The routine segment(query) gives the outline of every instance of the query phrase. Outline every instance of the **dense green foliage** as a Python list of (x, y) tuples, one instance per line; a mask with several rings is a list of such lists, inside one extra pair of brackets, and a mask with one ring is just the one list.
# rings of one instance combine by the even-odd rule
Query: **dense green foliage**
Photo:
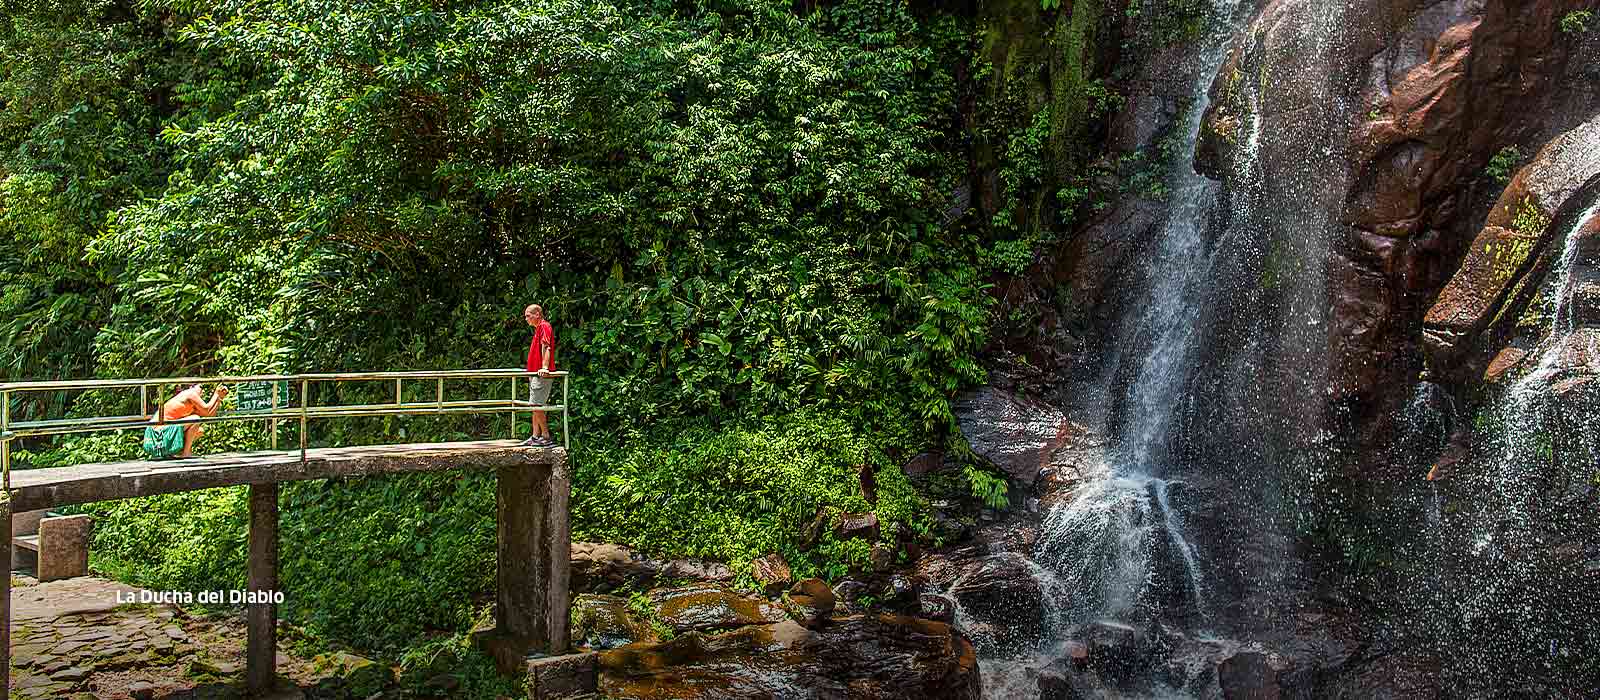
[(1590, 23), (1594, 16), (1593, 12), (1585, 10), (1577, 10), (1563, 16), (1560, 21), (1560, 27), (1562, 32), (1569, 35), (1581, 34), (1587, 31)]
[[(951, 191), (967, 176), (952, 68), (972, 52), (966, 20), (888, 0), (852, 0), (798, 15), (789, 2), (541, 0), (263, 3), (243, 0), (9, 2), (0, 28), (0, 318), (0, 358), (5, 378), (517, 366), (527, 345), (522, 305), (542, 302), (557, 327), (561, 366), (575, 371), (575, 536), (627, 541), (657, 554), (706, 556), (737, 562), (779, 550), (803, 573), (839, 574), (865, 557), (865, 543), (797, 549), (798, 529), (816, 513), (874, 508), (885, 521), (925, 529), (919, 498), (896, 466), (915, 451), (952, 435), (951, 396), (983, 375), (974, 357), (990, 322), (985, 277), (1031, 253), (999, 247), (945, 214)], [(492, 578), (492, 488), (483, 476), (438, 475), (287, 487), (283, 499), (287, 611), (314, 634), (369, 647), (407, 647), (426, 629), (465, 629)], [(242, 576), (243, 494), (221, 490), (98, 506), (97, 562), (143, 584), (168, 588), (236, 586)], [(350, 421), (313, 430), (314, 445), (505, 434), (503, 420)], [(132, 455), (136, 435), (25, 445), (20, 459), (38, 465)], [(126, 406), (130, 397), (94, 393), (15, 402), (17, 415), (58, 415)], [(203, 450), (264, 446), (261, 428), (234, 424), (207, 435)], [(855, 483), (861, 466), (878, 472), (878, 504), (865, 503)], [(978, 477), (972, 482), (992, 501), (1003, 484)]]

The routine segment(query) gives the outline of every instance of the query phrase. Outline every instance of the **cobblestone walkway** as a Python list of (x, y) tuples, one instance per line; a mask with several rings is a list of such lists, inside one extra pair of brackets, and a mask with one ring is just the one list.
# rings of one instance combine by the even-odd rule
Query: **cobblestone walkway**
[[(137, 599), (138, 589), (97, 577), (83, 577), (42, 583), (14, 573), (12, 600), (12, 699), (61, 698), (109, 700), (127, 698), (241, 698), (245, 629), (242, 617), (192, 617), (174, 606), (118, 602)], [(318, 680), (309, 663), (280, 651), (277, 672), (291, 681), (273, 698), (301, 698), (300, 684), (312, 685)]]

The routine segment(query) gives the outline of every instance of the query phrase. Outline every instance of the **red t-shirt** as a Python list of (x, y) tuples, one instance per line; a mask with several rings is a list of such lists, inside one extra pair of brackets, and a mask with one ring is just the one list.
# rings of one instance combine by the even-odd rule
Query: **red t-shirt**
[(556, 367), (554, 361), (555, 340), (553, 328), (547, 320), (541, 319), (536, 326), (534, 335), (528, 352), (526, 370), (531, 371), (537, 371), (543, 367), (544, 358), (541, 352), (542, 345), (548, 345), (550, 349), (550, 362), (549, 369), (554, 371)]

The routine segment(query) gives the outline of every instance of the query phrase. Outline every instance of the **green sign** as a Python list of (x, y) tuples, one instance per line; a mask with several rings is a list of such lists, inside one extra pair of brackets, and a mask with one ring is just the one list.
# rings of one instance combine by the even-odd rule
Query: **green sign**
[(273, 387), (276, 386), (278, 392), (277, 407), (281, 408), (287, 406), (289, 402), (289, 388), (287, 380), (276, 382), (260, 382), (242, 383), (237, 386), (237, 412), (264, 412), (269, 411), (274, 407), (273, 398)]

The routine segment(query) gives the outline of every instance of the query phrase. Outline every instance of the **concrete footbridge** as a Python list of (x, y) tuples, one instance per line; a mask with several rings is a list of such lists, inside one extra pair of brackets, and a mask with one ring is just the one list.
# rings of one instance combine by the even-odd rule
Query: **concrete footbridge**
[[(458, 469), (493, 469), (497, 478), (497, 583), (495, 628), (480, 635), (480, 641), (501, 659), (535, 652), (560, 653), (569, 646), (570, 472), (568, 461), (568, 372), (548, 373), (560, 382), (559, 403), (537, 404), (526, 398), (535, 374), (519, 369), (461, 370), (0, 383), (0, 462), (5, 500), (0, 501), (0, 542), (11, 543), (13, 516), (69, 505), (237, 485), (249, 486), (246, 681), (252, 692), (269, 690), (275, 682), (279, 488), (281, 482)], [(11, 470), (15, 443), (57, 435), (143, 429), (168, 423), (153, 407), (177, 390), (196, 384), (223, 384), (234, 388), (234, 404), (209, 416), (186, 417), (183, 424), (248, 421), (264, 423), (270, 435), (266, 450), (159, 460), (144, 460)], [(450, 414), (506, 414), (512, 439), (459, 442), (323, 447), (308, 446), (310, 422), (365, 416), (421, 416)], [(12, 404), (54, 393), (96, 391), (130, 410), (137, 400), (138, 414), (14, 420)], [(515, 440), (519, 417), (540, 412), (561, 414), (562, 444), (542, 447), (525, 446)], [(11, 595), (9, 574), (0, 578), (0, 687), (10, 689)], [(328, 386), (363, 384), (364, 404), (342, 404), (328, 401), (340, 395)], [(291, 432), (299, 445), (279, 450), (279, 432)]]

